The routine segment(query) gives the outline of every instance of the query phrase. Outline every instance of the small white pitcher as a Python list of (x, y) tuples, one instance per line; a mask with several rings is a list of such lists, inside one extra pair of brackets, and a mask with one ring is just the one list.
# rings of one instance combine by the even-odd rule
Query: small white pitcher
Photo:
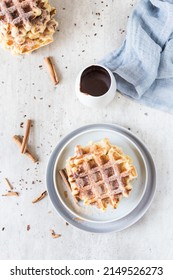
[[(102, 108), (106, 106), (112, 101), (116, 94), (116, 89), (117, 89), (116, 85), (116, 81), (114, 76), (111, 71), (107, 68), (101, 65), (97, 64), (93, 64), (83, 69), (78, 75), (76, 80), (75, 87), (76, 94), (80, 102), (84, 105), (88, 107), (97, 108)], [(97, 67), (101, 68), (105, 71), (107, 72), (108, 76), (110, 79), (110, 83), (108, 90), (103, 94), (101, 95), (100, 96), (98, 92), (98, 96), (91, 95), (90, 93), (85, 93), (81, 91), (81, 79), (84, 72), (91, 67)]]

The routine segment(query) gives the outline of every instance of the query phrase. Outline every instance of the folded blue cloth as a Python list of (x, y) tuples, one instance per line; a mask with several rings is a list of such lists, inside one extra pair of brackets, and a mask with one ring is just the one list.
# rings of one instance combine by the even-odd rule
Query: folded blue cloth
[(117, 81), (117, 89), (125, 95), (135, 99), (140, 102), (155, 108), (158, 108), (170, 113), (173, 114), (173, 0), (141, 0), (134, 9), (128, 23), (126, 39), (120, 48), (106, 57), (106, 58), (99, 63), (109, 68), (114, 74)]

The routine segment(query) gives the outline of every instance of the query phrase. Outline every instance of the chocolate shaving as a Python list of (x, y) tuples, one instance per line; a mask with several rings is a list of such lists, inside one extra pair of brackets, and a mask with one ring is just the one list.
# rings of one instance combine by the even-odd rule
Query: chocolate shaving
[(21, 129), (22, 128), (23, 128), (24, 123), (22, 121), (20, 124)]
[(27, 225), (27, 231), (29, 231), (31, 227), (29, 226), (31, 225)]
[(47, 196), (47, 191), (43, 191), (45, 192), (41, 193), (41, 195), (36, 198), (32, 201), (32, 203), (36, 203), (43, 199)]

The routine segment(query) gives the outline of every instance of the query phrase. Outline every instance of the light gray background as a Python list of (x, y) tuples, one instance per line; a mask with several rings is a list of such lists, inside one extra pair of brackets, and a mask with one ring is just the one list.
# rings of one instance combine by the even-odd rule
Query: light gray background
[[(172, 157), (173, 143), (171, 135), (173, 135), (173, 121), (171, 115), (142, 106), (119, 95), (115, 99), (109, 107), (98, 111), (88, 109), (81, 105), (75, 97), (74, 88), (75, 79), (79, 71), (87, 65), (99, 60), (111, 51), (120, 46), (125, 36), (124, 32), (129, 14), (135, 1), (129, 0), (120, 1), (116, 0), (79, 0), (61, 0), (52, 1), (58, 10), (59, 30), (56, 34), (54, 43), (28, 56), (20, 57), (12, 56), (7, 52), (0, 49), (1, 64), (0, 69), (0, 195), (4, 193), (6, 188), (3, 182), (4, 177), (9, 178), (16, 190), (20, 192), (20, 197), (0, 197), (0, 259), (7, 259), (158, 259), (173, 259), (173, 221), (172, 217), (173, 209), (173, 190)], [(130, 129), (142, 139), (151, 151), (157, 167), (157, 192), (152, 205), (146, 215), (136, 224), (123, 232), (107, 234), (91, 234), (66, 225), (53, 209), (48, 197), (36, 205), (31, 204), (32, 199), (45, 190), (45, 178), (46, 166), (51, 152), (59, 140), (69, 132), (78, 127), (87, 124), (101, 122), (116, 123)], [(39, 165), (35, 165), (19, 153), (18, 149), (11, 139), (14, 134), (23, 134), (24, 130), (19, 125), (30, 117), (34, 122), (30, 139), (30, 144), (39, 157), (40, 161)], [(51, 82), (44, 66), (40, 67), (43, 63), (43, 57), (50, 55), (54, 57), (61, 80), (60, 84), (55, 88)], [(58, 233), (62, 234), (61, 238), (55, 240), (51, 238), (50, 233), (52, 228)], [(26, 228), (29, 223), (31, 227), (29, 232)]]

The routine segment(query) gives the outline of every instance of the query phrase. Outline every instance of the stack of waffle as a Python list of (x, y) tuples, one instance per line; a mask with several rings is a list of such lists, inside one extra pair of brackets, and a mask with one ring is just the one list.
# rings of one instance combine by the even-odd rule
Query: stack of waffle
[(52, 42), (53, 40), (53, 35), (58, 25), (54, 18), (55, 12), (56, 14), (56, 9), (51, 6), (48, 2), (48, 0), (0, 0), (0, 44), (9, 49), (16, 54), (22, 54), (31, 52), (39, 48)]
[(136, 169), (133, 165), (131, 158), (124, 154), (122, 150), (116, 146), (110, 144), (109, 140), (106, 139), (97, 143), (89, 145), (85, 147), (77, 146), (75, 150), (75, 156), (68, 159), (66, 166), (66, 171), (72, 194), (75, 199), (81, 200), (87, 205), (96, 205), (100, 209), (105, 210), (109, 203), (113, 208), (117, 208), (119, 202), (122, 197), (127, 197), (132, 189), (132, 186), (130, 185), (130, 181), (137, 177)]

